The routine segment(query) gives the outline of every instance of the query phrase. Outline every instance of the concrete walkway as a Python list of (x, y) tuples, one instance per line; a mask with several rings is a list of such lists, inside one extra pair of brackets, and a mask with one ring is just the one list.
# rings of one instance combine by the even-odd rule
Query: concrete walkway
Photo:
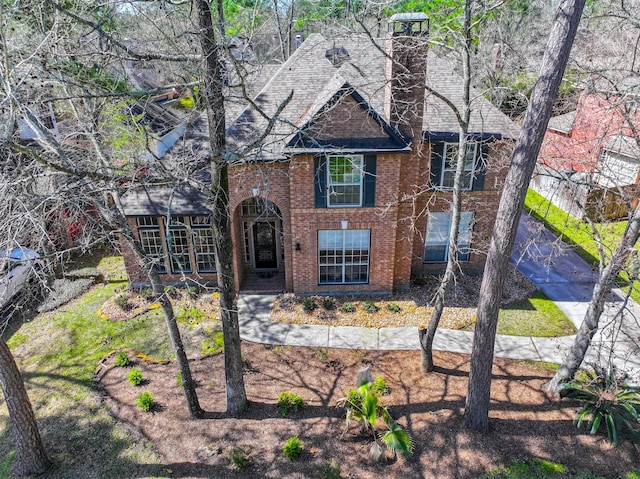
[[(581, 325), (597, 275), (586, 262), (534, 220), (524, 213), (520, 223), (513, 256), (511, 260), (525, 276), (529, 277), (577, 326)], [(239, 302), (240, 329), (242, 338), (250, 341), (267, 344), (319, 347), (385, 350), (419, 350), (418, 333), (415, 327), (374, 328), (334, 326), (284, 324), (270, 322), (270, 312), (275, 295), (240, 295)], [(617, 366), (629, 371), (634, 377), (634, 383), (640, 378), (640, 357), (637, 346), (640, 341), (640, 329), (636, 318), (640, 318), (640, 306), (630, 300), (623, 309), (619, 291), (611, 296), (600, 323), (606, 325), (597, 336), (587, 361), (596, 359), (597, 354), (611, 354)], [(568, 347), (573, 343), (574, 337), (545, 338), (496, 335), (495, 357), (542, 361), (560, 363)], [(434, 350), (471, 354), (473, 333), (439, 328), (434, 341)]]

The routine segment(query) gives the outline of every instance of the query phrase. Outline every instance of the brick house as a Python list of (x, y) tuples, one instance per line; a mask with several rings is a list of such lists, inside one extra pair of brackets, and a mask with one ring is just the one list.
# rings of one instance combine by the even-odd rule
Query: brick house
[[(285, 290), (295, 293), (387, 292), (409, 287), (413, 276), (442, 271), (447, 260), (450, 205), (459, 128), (453, 110), (432, 91), (439, 93), (460, 109), (462, 105), (462, 81), (451, 69), (449, 63), (428, 52), (424, 14), (403, 14), (392, 17), (392, 32), (381, 49), (361, 35), (329, 40), (317, 33), (309, 36), (257, 94), (252, 104), (226, 123), (229, 152), (241, 152), (229, 172), (236, 288)], [(206, 203), (194, 190), (175, 191), (171, 205), (172, 225), (164, 225), (170, 191), (158, 188), (135, 191), (125, 198), (125, 211), (148, 253), (158, 259), (167, 282), (190, 278), (203, 281), (215, 280), (215, 266)], [(472, 92), (472, 115), (469, 130), (473, 141), (466, 167), (459, 258), (464, 271), (481, 272), (485, 261), (484, 250), (491, 233), (508, 160), (518, 128), (477, 92)], [(125, 261), (132, 284), (145, 283), (145, 278), (130, 259)], [(265, 137), (267, 118), (277, 114), (277, 119)]]
[(640, 114), (637, 110), (637, 99), (602, 93), (583, 91), (579, 98), (576, 110), (566, 114), (551, 118), (542, 145), (535, 174), (530, 186), (557, 206), (580, 219), (586, 213), (595, 218), (616, 219), (627, 215), (627, 201), (634, 207), (637, 200), (637, 188), (640, 178), (640, 148), (633, 131), (640, 126)]

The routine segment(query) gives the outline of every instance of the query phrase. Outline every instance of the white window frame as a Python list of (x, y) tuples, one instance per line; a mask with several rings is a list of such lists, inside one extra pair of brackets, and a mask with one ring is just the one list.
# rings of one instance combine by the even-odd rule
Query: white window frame
[[(328, 155), (326, 161), (327, 189), (327, 207), (331, 208), (350, 207), (361, 207), (363, 203), (363, 197), (364, 193), (363, 189), (364, 181), (364, 155)], [(359, 175), (355, 171), (350, 174), (357, 181), (345, 182), (347, 181), (337, 182), (333, 182), (331, 178), (331, 163), (332, 159), (340, 159), (342, 158), (347, 159), (353, 166), (354, 170), (358, 169), (360, 173)], [(359, 197), (357, 203), (337, 203), (338, 194), (335, 192), (335, 188), (354, 187), (356, 186), (359, 188)]]
[(155, 217), (137, 217), (136, 221), (140, 243), (147, 257), (155, 261), (157, 271), (162, 274), (167, 273), (164, 246), (164, 240), (161, 233), (159, 218)]
[[(459, 145), (456, 141), (455, 143), (444, 143), (442, 159), (442, 167), (439, 182), (439, 187), (444, 190), (452, 190), (457, 166)], [(468, 175), (468, 180), (462, 187), (462, 191), (470, 191), (472, 188), (476, 169), (476, 165), (478, 161), (478, 142), (468, 142), (465, 163), (464, 175)], [(450, 185), (445, 186), (445, 178), (450, 178)], [(466, 163), (469, 158), (472, 160), (469, 169)]]
[[(333, 284), (369, 284), (371, 253), (371, 230), (318, 230), (318, 281), (320, 285)], [(348, 251), (349, 240), (348, 235), (356, 233), (360, 235), (366, 232), (367, 245), (358, 249), (353, 249), (350, 251), (360, 251), (360, 254), (354, 255), (360, 258), (359, 261), (354, 261), (354, 256), (349, 257)], [(359, 268), (366, 267), (366, 279), (362, 280), (352, 281), (348, 280), (350, 267), (354, 267)], [(340, 271), (341, 281), (333, 281), (323, 280), (323, 276), (327, 277), (329, 274), (326, 269), (323, 274), (323, 268), (333, 268)], [(322, 254), (322, 251), (334, 251), (333, 255)], [(330, 246), (331, 235), (335, 241), (333, 247)], [(362, 261), (363, 251), (366, 251), (366, 261)], [(323, 235), (327, 242), (323, 243)]]
[[(198, 273), (216, 273), (216, 268), (215, 249), (213, 231), (211, 225), (209, 216), (190, 216), (189, 221), (191, 228), (191, 235), (194, 259), (194, 262)], [(207, 263), (213, 267), (206, 267)]]
[[(448, 261), (450, 247), (449, 238), (449, 234), (451, 222), (452, 212), (447, 211), (445, 212), (430, 212), (427, 217), (427, 223), (423, 256), (423, 263), (444, 263)], [(472, 243), (472, 234), (475, 217), (474, 211), (461, 212), (458, 242), (457, 261), (466, 262), (470, 260), (471, 247)], [(442, 249), (443, 255), (437, 259), (433, 259), (433, 254), (428, 260), (427, 255), (429, 247), (433, 250)], [(441, 224), (444, 226), (443, 231), (435, 231), (430, 227), (435, 224)]]

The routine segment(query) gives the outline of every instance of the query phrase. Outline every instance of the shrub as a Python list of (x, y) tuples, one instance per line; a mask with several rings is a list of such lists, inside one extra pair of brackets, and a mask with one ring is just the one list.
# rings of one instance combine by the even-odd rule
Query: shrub
[(391, 302), (387, 304), (387, 307), (388, 311), (392, 312), (397, 313), (401, 311), (401, 306), (394, 302)]
[(175, 298), (178, 296), (178, 292), (176, 288), (173, 286), (165, 286), (164, 289), (165, 294), (173, 298)]
[(332, 298), (328, 298), (326, 297), (322, 299), (322, 306), (324, 310), (330, 311), (335, 309), (335, 303)]
[(295, 393), (287, 391), (285, 391), (278, 394), (278, 400), (277, 405), (281, 412), (283, 416), (287, 415), (289, 411), (296, 412), (306, 406), (301, 396)]
[(129, 300), (127, 295), (126, 294), (122, 294), (117, 296), (114, 300), (114, 302), (118, 307), (124, 311), (129, 311), (134, 308), (130, 302), (129, 304)]
[(335, 463), (336, 462), (332, 460), (321, 469), (320, 479), (342, 479), (341, 472), (341, 468)]
[(352, 313), (356, 311), (356, 309), (354, 305), (350, 302), (346, 302), (342, 305), (341, 309), (343, 312), (348, 313)]
[(224, 345), (224, 336), (222, 332), (218, 330), (213, 336), (209, 336), (201, 342), (201, 355), (204, 356), (217, 353), (217, 352), (221, 351)]
[(308, 314), (312, 313), (317, 307), (317, 305), (314, 299), (312, 298), (305, 298), (302, 303), (303, 311)]
[(152, 393), (148, 391), (144, 391), (136, 400), (136, 404), (142, 411), (147, 412), (151, 411), (155, 406), (155, 402), (154, 402)]
[(250, 457), (253, 450), (253, 447), (248, 445), (242, 445), (230, 449), (228, 455), (230, 460), (238, 469), (242, 469), (252, 464), (254, 460)]
[(206, 316), (204, 312), (195, 307), (191, 307), (186, 309), (181, 307), (176, 313), (176, 322), (183, 324), (188, 324), (192, 328), (200, 323), (204, 320)]
[(382, 376), (378, 375), (380, 376), (376, 376), (374, 381), (373, 382), (372, 386), (372, 390), (378, 394), (383, 395), (388, 394), (390, 393), (390, 389), (387, 384), (385, 379)]
[(378, 308), (373, 301), (366, 301), (364, 304), (364, 310), (368, 313), (372, 314), (377, 312), (378, 310)]
[(299, 439), (298, 434), (288, 439), (285, 443), (283, 447), (283, 452), (284, 456), (291, 460), (293, 460), (299, 457), (302, 451), (303, 444), (301, 440)]
[(144, 300), (149, 301), (153, 299), (154, 298), (154, 294), (152, 289), (150, 288), (144, 288), (140, 290), (140, 295)]
[(138, 369), (134, 367), (128, 374), (127, 377), (129, 383), (135, 386), (138, 386), (142, 384), (143, 380), (143, 376), (142, 372)]
[(626, 377), (617, 374), (613, 366), (608, 370), (596, 366), (595, 372), (587, 371), (583, 379), (576, 379), (562, 387), (561, 394), (565, 397), (578, 400), (582, 403), (582, 407), (576, 414), (575, 422), (579, 428), (583, 422), (587, 421), (587, 428), (592, 435), (596, 434), (601, 424), (606, 424), (608, 440), (614, 445), (618, 443), (620, 431), (624, 428), (628, 429), (634, 439), (638, 439), (640, 411), (640, 388), (628, 386), (625, 381)]
[(125, 367), (129, 365), (130, 361), (126, 352), (122, 351), (116, 355), (115, 364), (118, 367)]
[[(374, 439), (369, 455), (375, 460), (379, 460), (382, 456), (382, 448), (378, 442), (379, 438), (395, 456), (399, 452), (405, 456), (410, 454), (413, 448), (413, 443), (408, 433), (392, 419), (387, 409), (379, 403), (379, 396), (373, 388), (373, 383), (367, 382), (357, 388), (350, 390), (345, 398), (341, 399), (337, 402), (346, 408), (346, 426), (341, 436), (344, 436), (352, 419), (362, 422), (363, 429)], [(376, 429), (383, 425), (386, 431), (376, 434)]]

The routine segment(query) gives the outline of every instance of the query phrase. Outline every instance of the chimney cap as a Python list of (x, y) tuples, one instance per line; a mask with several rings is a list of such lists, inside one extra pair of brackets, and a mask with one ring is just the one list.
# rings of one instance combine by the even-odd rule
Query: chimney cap
[(408, 12), (404, 13), (397, 13), (390, 17), (388, 21), (389, 27), (389, 31), (394, 33), (392, 35), (422, 35), (427, 33), (429, 26), (429, 21), (427, 15), (423, 12)]
[(387, 23), (401, 22), (399, 23), (410, 23), (427, 21), (428, 19), (427, 15), (423, 12), (406, 12), (404, 13), (397, 13), (391, 16)]

